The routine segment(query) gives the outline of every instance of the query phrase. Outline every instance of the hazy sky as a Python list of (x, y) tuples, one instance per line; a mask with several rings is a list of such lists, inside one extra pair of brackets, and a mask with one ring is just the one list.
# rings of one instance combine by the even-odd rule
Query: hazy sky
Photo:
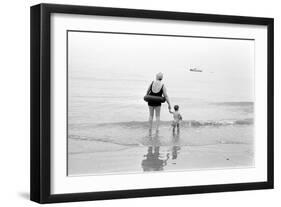
[[(164, 73), (164, 81), (171, 95), (175, 94), (184, 93), (183, 96), (188, 96), (193, 98), (226, 101), (253, 101), (254, 97), (254, 40), (239, 40), (221, 39), (178, 37), (153, 36), (114, 34), (104, 34), (79, 32), (69, 32), (69, 78), (88, 77), (99, 79), (110, 80), (115, 79), (122, 80), (131, 79), (139, 82), (143, 81), (143, 85), (147, 86), (154, 78), (155, 74), (160, 71)], [(189, 69), (194, 67), (204, 71), (201, 73), (190, 72)], [(136, 93), (143, 93), (143, 89), (136, 87)]]

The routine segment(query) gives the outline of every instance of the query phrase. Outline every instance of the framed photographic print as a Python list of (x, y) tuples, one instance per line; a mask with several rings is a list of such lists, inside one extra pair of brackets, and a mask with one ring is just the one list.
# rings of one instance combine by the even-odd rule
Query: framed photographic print
[(145, 10), (46, 4), (31, 6), (31, 200), (44, 203), (125, 198), (262, 189), (273, 189), (273, 19), (269, 18), (233, 16)]

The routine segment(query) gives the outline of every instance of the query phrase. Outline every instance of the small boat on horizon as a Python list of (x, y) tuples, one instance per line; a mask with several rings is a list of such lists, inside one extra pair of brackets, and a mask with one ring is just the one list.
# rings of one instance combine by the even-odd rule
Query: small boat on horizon
[(196, 68), (190, 68), (192, 69), (188, 69), (192, 72), (202, 72), (204, 71)]

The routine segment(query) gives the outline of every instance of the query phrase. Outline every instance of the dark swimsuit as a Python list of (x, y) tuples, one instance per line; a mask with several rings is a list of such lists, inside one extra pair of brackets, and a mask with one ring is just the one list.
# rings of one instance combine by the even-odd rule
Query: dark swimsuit
[[(162, 86), (159, 92), (158, 93), (154, 93), (152, 90), (152, 87), (153, 83), (152, 81), (149, 92), (148, 94), (150, 95), (162, 97), (163, 93), (163, 89), (164, 83)], [(149, 100), (148, 105), (154, 107), (161, 106), (161, 102), (156, 102), (150, 101)]]

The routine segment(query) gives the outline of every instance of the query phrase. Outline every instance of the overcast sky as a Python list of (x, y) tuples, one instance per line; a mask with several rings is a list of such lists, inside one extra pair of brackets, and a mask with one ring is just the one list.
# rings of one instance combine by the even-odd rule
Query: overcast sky
[[(214, 96), (214, 99), (238, 101), (253, 101), (254, 97), (253, 79), (254, 73), (254, 40), (239, 40), (221, 39), (178, 37), (172, 37), (141, 35), (107, 34), (76, 32), (69, 32), (69, 78), (83, 77), (106, 78), (129, 78), (139, 81), (145, 80), (148, 84), (159, 71), (163, 72), (165, 82), (169, 87), (169, 91), (175, 93), (181, 90), (178, 88), (189, 88), (194, 87), (198, 89), (197, 93), (194, 97)], [(201, 74), (188, 71), (194, 67), (203, 70)]]

